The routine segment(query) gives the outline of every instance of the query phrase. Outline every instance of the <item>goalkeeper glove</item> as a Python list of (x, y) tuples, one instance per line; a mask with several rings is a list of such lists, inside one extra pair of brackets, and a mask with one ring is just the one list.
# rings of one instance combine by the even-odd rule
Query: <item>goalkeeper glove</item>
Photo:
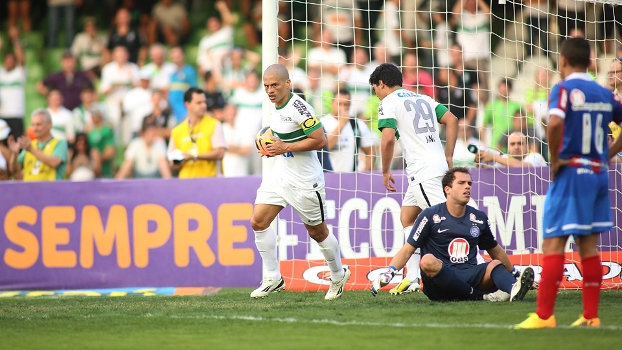
[(372, 295), (372, 296), (376, 296), (380, 289), (388, 284), (393, 278), (394, 277), (397, 270), (394, 266), (389, 266), (388, 271), (382, 274), (374, 281), (373, 282), (370, 290)]

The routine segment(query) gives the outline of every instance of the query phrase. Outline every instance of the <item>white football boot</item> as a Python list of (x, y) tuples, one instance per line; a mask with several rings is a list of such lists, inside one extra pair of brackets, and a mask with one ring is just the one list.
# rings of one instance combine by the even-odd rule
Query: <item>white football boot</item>
[(511, 302), (515, 301), (519, 301), (523, 299), (529, 290), (532, 288), (534, 280), (534, 271), (531, 267), (527, 267), (521, 274), (517, 281), (513, 286), (511, 290), (510, 297)]
[(342, 295), (344, 286), (349, 279), (351, 275), (351, 273), (349, 269), (348, 268), (344, 268), (344, 277), (339, 281), (332, 281), (331, 279), (331, 284), (329, 289), (325, 297), (326, 300), (334, 300), (338, 298)]
[(282, 277), (277, 280), (273, 280), (269, 278), (262, 279), (260, 287), (254, 290), (250, 295), (251, 298), (263, 298), (267, 297), (270, 293), (275, 292), (279, 292), (285, 289), (285, 283)]
[(509, 300), (511, 295), (499, 289), (495, 292), (486, 294), (483, 295), (483, 299), (490, 302), (504, 302)]

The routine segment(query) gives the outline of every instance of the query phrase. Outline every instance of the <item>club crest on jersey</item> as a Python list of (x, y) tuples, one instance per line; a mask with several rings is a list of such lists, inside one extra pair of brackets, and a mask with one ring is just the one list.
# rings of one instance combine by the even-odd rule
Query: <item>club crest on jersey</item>
[(480, 224), (483, 224), (483, 221), (481, 220), (477, 220), (476, 215), (473, 213), (471, 213), (469, 217), (470, 217), (470, 221), (473, 222)]
[(464, 263), (468, 261), (468, 257), (470, 249), (470, 246), (467, 240), (463, 238), (455, 238), (449, 243), (448, 248), (448, 253), (450, 257), (450, 261), (453, 263)]
[(472, 226), (470, 230), (470, 233), (472, 237), (478, 237), (480, 233), (479, 227), (475, 226)]
[(581, 90), (577, 89), (572, 89), (574, 90), (571, 90), (569, 99), (572, 104), (575, 105), (582, 105), (584, 104), (586, 99), (584, 94)]
[(441, 222), (441, 219), (439, 215), (438, 214), (434, 214), (432, 220), (433, 218), (433, 222), (437, 224)]

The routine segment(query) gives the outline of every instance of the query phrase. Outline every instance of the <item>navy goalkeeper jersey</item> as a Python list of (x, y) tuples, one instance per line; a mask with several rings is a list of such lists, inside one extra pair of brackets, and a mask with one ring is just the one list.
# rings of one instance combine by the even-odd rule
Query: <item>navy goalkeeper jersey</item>
[(412, 229), (407, 242), (416, 248), (421, 248), (421, 255), (430, 254), (441, 260), (445, 264), (452, 266), (477, 265), (478, 246), (482, 249), (487, 250), (495, 247), (497, 243), (491, 232), (487, 215), (483, 212), (467, 205), (465, 215), (459, 218), (453, 217), (448, 211), (445, 203), (441, 203), (423, 210)]

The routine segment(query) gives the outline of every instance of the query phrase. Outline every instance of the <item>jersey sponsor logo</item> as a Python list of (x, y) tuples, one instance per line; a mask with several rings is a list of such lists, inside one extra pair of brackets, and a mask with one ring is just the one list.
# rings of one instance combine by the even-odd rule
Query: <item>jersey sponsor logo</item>
[(309, 111), (305, 105), (301, 100), (297, 100), (292, 103), (293, 107), (298, 111), (300, 115), (310, 118), (313, 118), (312, 114)]
[(605, 112), (611, 112), (613, 111), (613, 107), (611, 103), (598, 102), (594, 103), (584, 102), (585, 103), (575, 105), (574, 103), (572, 106), (572, 111), (577, 111), (598, 112), (600, 111)]
[(581, 90), (577, 89), (572, 89), (570, 93), (570, 102), (574, 105), (580, 105), (584, 104), (586, 99), (584, 94)]
[(577, 175), (592, 174), (594, 174), (594, 171), (590, 169), (584, 168), (577, 168)]
[(427, 135), (426, 138), (426, 143), (430, 143), (435, 142), (435, 140), (433, 135)]
[(478, 237), (480, 233), (479, 227), (475, 226), (472, 226), (470, 230), (470, 233), (472, 237)]
[(293, 119), (291, 117), (287, 116), (281, 115), (281, 122), (293, 122)]
[(417, 241), (423, 229), (428, 221), (428, 219), (427, 217), (423, 217), (423, 218), (413, 235), (413, 240), (416, 241)]
[(471, 213), (469, 217), (470, 217), (470, 221), (473, 222), (480, 224), (483, 224), (483, 221), (481, 220), (477, 220), (476, 215), (473, 213)]
[(450, 257), (450, 261), (453, 263), (464, 263), (468, 261), (468, 255), (470, 250), (470, 246), (467, 240), (463, 238), (455, 238), (449, 243), (448, 248), (448, 253)]
[(378, 114), (380, 115), (384, 115), (383, 110), (383, 109), (382, 105), (379, 105), (378, 110)]
[(301, 123), (301, 126), (303, 130), (307, 130), (314, 127), (315, 126), (321, 122), (315, 117), (310, 117)]

